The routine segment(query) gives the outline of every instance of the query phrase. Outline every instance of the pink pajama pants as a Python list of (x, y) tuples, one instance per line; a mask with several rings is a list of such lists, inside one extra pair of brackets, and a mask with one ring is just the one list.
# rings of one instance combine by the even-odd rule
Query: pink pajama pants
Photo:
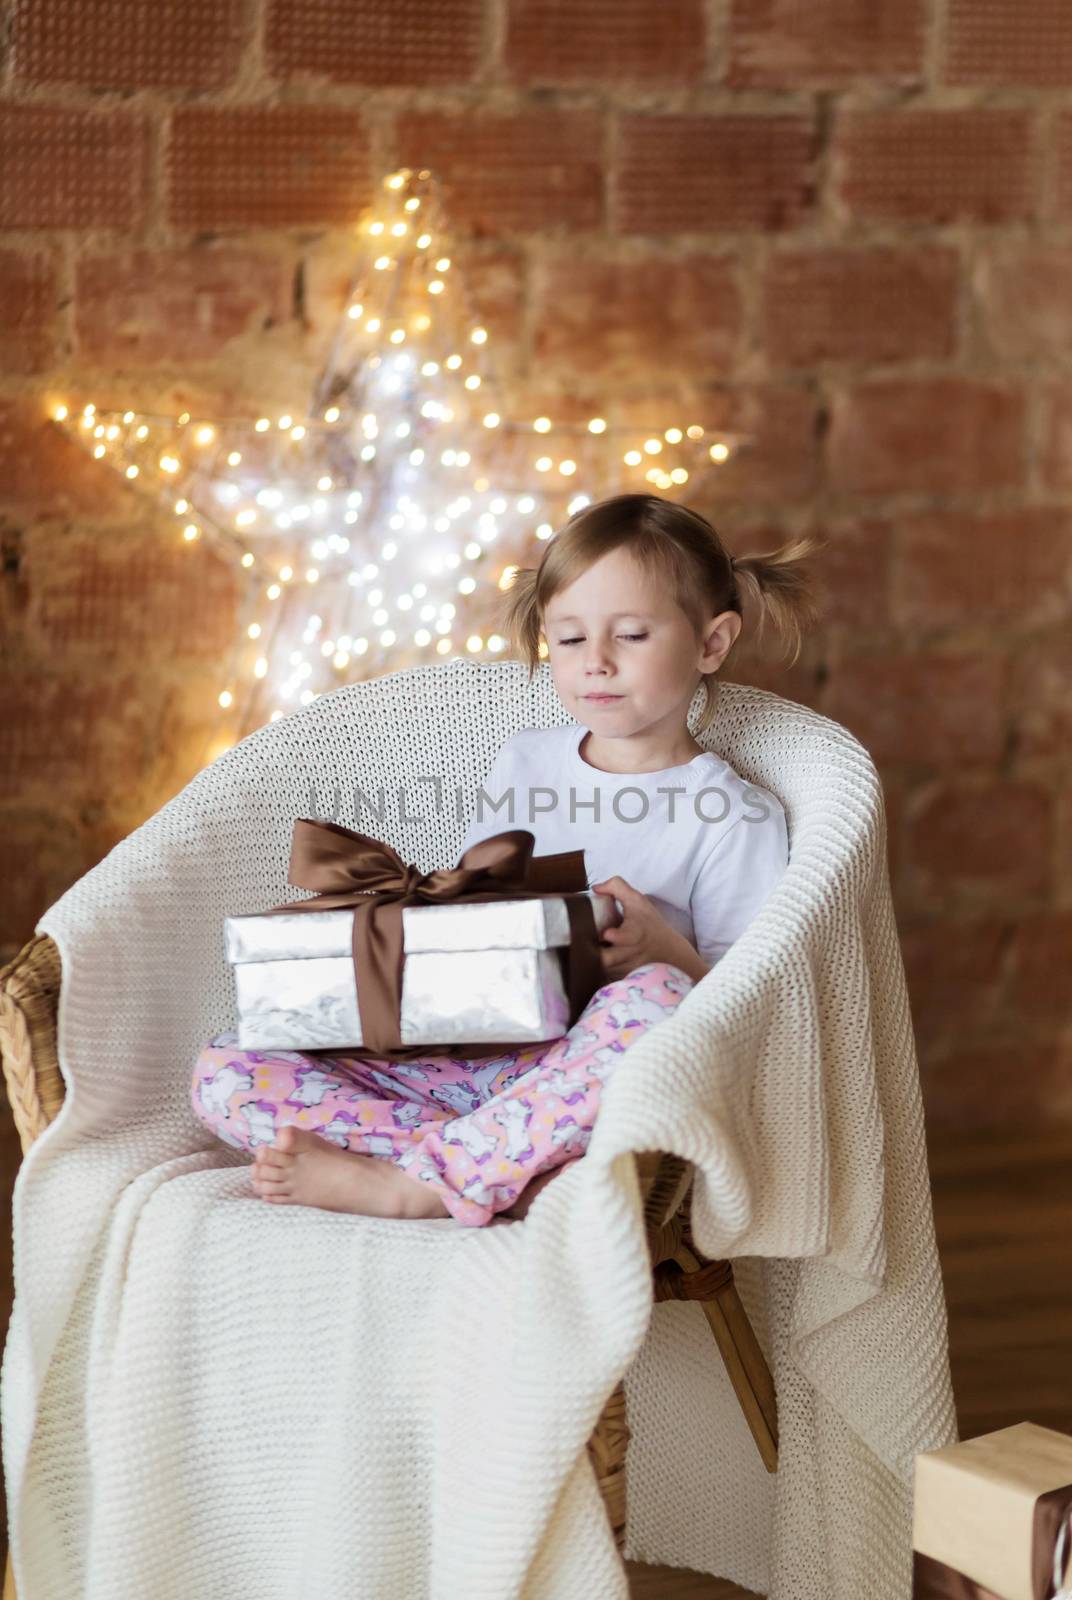
[(201, 1049), (192, 1075), (191, 1102), (195, 1114), (227, 1144), (248, 1150), (274, 1143), (276, 1128), (291, 1122), (352, 1151), (393, 1160), (415, 1180), (432, 1185), (451, 1214), (463, 1225), (481, 1226), (512, 1205), (525, 1185), (538, 1174), (584, 1154), (599, 1107), (603, 1084), (631, 1044), (674, 1010), (694, 984), (676, 965), (654, 961), (598, 989), (567, 1035), (475, 1061), (434, 1054), (404, 1062), (377, 1062), (322, 1052), (240, 1050), (234, 1033), (220, 1034)]

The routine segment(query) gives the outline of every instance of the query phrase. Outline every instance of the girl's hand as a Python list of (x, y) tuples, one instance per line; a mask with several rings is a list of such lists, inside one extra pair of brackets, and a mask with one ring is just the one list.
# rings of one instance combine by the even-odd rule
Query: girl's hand
[(601, 938), (600, 954), (605, 975), (609, 980), (625, 977), (638, 967), (656, 961), (664, 961), (680, 966), (687, 961), (696, 962), (699, 958), (690, 942), (666, 921), (648, 898), (618, 875), (589, 886), (594, 891), (614, 896), (623, 905), (623, 920), (619, 925), (604, 929)]

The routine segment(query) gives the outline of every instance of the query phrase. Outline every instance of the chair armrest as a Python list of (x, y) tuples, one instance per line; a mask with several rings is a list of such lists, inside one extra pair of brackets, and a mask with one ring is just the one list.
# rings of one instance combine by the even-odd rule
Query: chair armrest
[(65, 1086), (59, 1066), (57, 1048), (57, 1017), (61, 977), (59, 950), (49, 935), (37, 935), (9, 962), (0, 969), (0, 1055), (6, 1088), (23, 1154), (56, 1116), (65, 1099)]
[(638, 1152), (635, 1157), (646, 1224), (649, 1234), (663, 1228), (681, 1209), (692, 1182), (693, 1165), (680, 1157), (659, 1151)]

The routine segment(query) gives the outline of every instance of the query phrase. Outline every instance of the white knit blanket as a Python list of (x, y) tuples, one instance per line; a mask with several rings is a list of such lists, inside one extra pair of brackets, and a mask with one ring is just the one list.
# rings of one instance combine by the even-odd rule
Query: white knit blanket
[[(584, 1445), (623, 1372), (630, 1414), (628, 1556), (700, 1569), (781, 1600), (909, 1600), (913, 1456), (956, 1440), (943, 1295), (933, 1231), (917, 1066), (888, 882), (882, 792), (867, 752), (837, 724), (771, 694), (727, 684), (718, 720), (700, 741), (783, 800), (790, 822), (791, 866), (753, 925), (668, 1019), (634, 1045), (607, 1086), (589, 1151), (540, 1194), (527, 1219), (466, 1230), (451, 1220), (382, 1220), (262, 1203), (250, 1186), (248, 1157), (217, 1142), (189, 1108), (191, 1066), (201, 1041), (233, 1022), (233, 987), (223, 956), (222, 919), (294, 898), (284, 878), (294, 817), (328, 813), (338, 784), (341, 822), (382, 836), (423, 869), (453, 864), (476, 787), (508, 732), (567, 721), (545, 666), (531, 688), (520, 664), (457, 660), (348, 687), (256, 732), (213, 764), (70, 889), (39, 921), (63, 956), (59, 1043), (67, 1094), (61, 1114), (25, 1156), (14, 1191), (15, 1307), (3, 1361), (2, 1430), (12, 1552), (20, 1600), (624, 1600), (628, 1589)], [(654, 1308), (632, 1151), (673, 1151), (696, 1164), (693, 1233), (708, 1257), (734, 1257), (740, 1291), (775, 1374), (780, 1422), (780, 1471), (765, 1472), (699, 1306), (672, 1302)], [(387, 785), (383, 823), (353, 809), (355, 783), (372, 799)]]

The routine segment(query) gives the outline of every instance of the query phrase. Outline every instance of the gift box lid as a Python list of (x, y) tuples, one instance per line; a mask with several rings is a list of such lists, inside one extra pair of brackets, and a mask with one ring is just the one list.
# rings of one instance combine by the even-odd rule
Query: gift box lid
[(914, 1477), (913, 1550), (952, 1569), (1007, 1600), (1038, 1600), (1032, 1562), (1035, 1507), (1040, 1496), (1066, 1487), (1072, 1503), (1072, 1436), (1028, 1421), (1006, 1428), (916, 1455)]
[[(402, 907), (404, 953), (485, 949), (552, 948), (569, 945), (568, 912), (562, 895), (521, 899)], [(226, 957), (229, 963), (340, 956), (352, 953), (352, 907), (313, 912), (254, 913), (224, 917)], [(597, 931), (620, 921), (617, 901), (611, 896), (588, 890), (583, 893), (591, 903)]]

